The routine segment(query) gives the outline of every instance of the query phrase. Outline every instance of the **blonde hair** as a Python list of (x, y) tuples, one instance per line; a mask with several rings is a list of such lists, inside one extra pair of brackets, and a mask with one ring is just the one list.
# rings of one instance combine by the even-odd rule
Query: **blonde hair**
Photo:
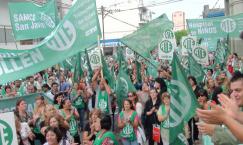
[(40, 100), (44, 102), (42, 104), (38, 106), (36, 105), (34, 110), (33, 113), (34, 114), (39, 114), (44, 115), (44, 110), (47, 104), (48, 104), (46, 100), (45, 100), (43, 96), (37, 96), (35, 99), (35, 101)]

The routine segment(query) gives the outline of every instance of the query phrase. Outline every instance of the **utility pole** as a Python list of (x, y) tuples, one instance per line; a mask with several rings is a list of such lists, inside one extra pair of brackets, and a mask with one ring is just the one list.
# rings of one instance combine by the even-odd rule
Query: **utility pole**
[(105, 47), (105, 31), (104, 24), (105, 15), (104, 11), (105, 13), (105, 9), (102, 5), (101, 7), (101, 11), (102, 19), (102, 37), (103, 43), (103, 47)]

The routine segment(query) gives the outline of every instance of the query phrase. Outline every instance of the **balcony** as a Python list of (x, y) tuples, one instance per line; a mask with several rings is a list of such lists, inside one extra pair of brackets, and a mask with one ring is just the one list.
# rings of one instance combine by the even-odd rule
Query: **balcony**
[(38, 41), (34, 40), (30, 40), (16, 41), (16, 43), (13, 35), (11, 26), (4, 25), (0, 25), (0, 48), (15, 50), (18, 49), (16, 50), (30, 49), (32, 48), (36, 45)]

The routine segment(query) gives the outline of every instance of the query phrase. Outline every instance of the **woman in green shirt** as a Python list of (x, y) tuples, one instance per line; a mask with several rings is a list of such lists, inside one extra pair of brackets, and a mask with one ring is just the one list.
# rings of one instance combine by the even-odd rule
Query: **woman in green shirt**
[(59, 110), (60, 109), (60, 105), (62, 100), (64, 97), (62, 92), (58, 93), (54, 95), (54, 100), (53, 104), (56, 109)]
[(138, 145), (136, 134), (137, 129), (138, 125), (138, 117), (136, 111), (134, 111), (132, 101), (125, 99), (123, 103), (123, 112), (122, 110), (119, 116), (118, 122), (118, 126), (121, 130), (120, 135), (122, 138), (123, 145)]
[(77, 120), (79, 117), (79, 115), (77, 109), (73, 108), (70, 100), (66, 98), (62, 100), (60, 107), (61, 108), (60, 113), (69, 124), (69, 131), (73, 137), (75, 142), (76, 143), (80, 143), (80, 139), (78, 129), (78, 125)]
[(98, 133), (97, 133), (96, 138), (93, 144), (96, 145), (108, 145), (106, 144), (113, 145), (118, 145), (118, 141), (117, 143), (116, 137), (113, 132), (109, 131), (110, 130), (112, 125), (110, 116), (108, 115), (106, 115), (102, 114), (101, 118), (97, 118), (97, 121), (95, 123), (95, 127), (96, 131), (98, 131)]

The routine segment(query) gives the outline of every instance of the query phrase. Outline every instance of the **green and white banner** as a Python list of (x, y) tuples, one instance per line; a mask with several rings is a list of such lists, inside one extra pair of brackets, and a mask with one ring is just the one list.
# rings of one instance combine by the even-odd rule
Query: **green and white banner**
[(162, 37), (162, 39), (172, 39), (174, 44), (175, 44), (175, 47), (173, 48), (176, 48), (176, 40), (175, 35), (172, 29), (167, 29), (163, 32)]
[(91, 66), (93, 70), (100, 68), (102, 66), (101, 61), (101, 50), (98, 48), (96, 48), (92, 50), (89, 54), (89, 59)]
[(10, 19), (13, 30), (14, 35), (16, 40), (22, 40), (31, 39), (42, 38), (48, 36), (54, 29), (57, 23), (58, 16), (57, 15), (57, 9), (55, 0), (51, 0), (43, 6), (37, 5), (31, 2), (12, 2), (8, 4), (9, 9)]
[(171, 97), (170, 109), (169, 118), (170, 122), (169, 135), (169, 141), (171, 145), (187, 145), (187, 140), (183, 132), (184, 132), (184, 124), (186, 124), (195, 114), (196, 109), (198, 105), (195, 94), (193, 92), (192, 88), (189, 83), (187, 78), (186, 77), (184, 70), (180, 64), (179, 60), (176, 54), (174, 54), (172, 64), (172, 79), (169, 85), (168, 86), (168, 91)]
[(17, 97), (9, 98), (0, 99), (0, 113), (9, 112), (14, 110), (16, 105), (17, 100), (22, 99), (26, 101), (27, 105), (27, 110), (28, 112), (32, 112), (34, 111), (35, 99), (36, 97), (42, 95), (40, 96), (44, 96), (45, 100), (46, 100), (50, 103), (54, 102), (53, 101), (45, 95), (41, 93), (33, 93), (35, 94), (26, 95)]
[(116, 88), (117, 102), (120, 110), (121, 110), (123, 106), (122, 106), (124, 99), (126, 99), (128, 95), (129, 92), (136, 92), (136, 90), (130, 78), (127, 74), (121, 67), (119, 70), (119, 71), (116, 82)]
[(24, 78), (35, 73), (45, 69), (58, 63), (78, 53), (78, 52), (85, 51), (86, 48), (94, 48), (97, 44), (97, 37), (100, 33), (99, 23), (97, 15), (96, 4), (95, 0), (77, 0), (73, 6), (72, 6), (67, 14), (64, 18), (51, 34), (47, 37), (38, 45), (25, 53), (19, 55), (14, 57), (4, 58), (0, 58), (0, 85), (17, 79)]
[(163, 36), (161, 36), (165, 39), (175, 39), (175, 35), (173, 31), (174, 30), (168, 29), (167, 29), (163, 32)]
[(185, 36), (183, 37), (182, 37), (181, 41), (182, 49), (181, 54), (182, 52), (182, 56), (187, 56), (189, 51), (190, 54), (191, 52), (193, 47), (196, 46), (197, 39), (196, 38), (196, 37), (189, 36)]
[(18, 145), (16, 130), (14, 114), (13, 112), (10, 112), (6, 113), (1, 113), (0, 116), (0, 145)]
[(173, 55), (174, 49), (176, 45), (176, 44), (174, 40), (175, 39), (163, 39), (159, 44), (159, 52), (158, 50), (159, 54), (159, 59), (166, 60), (171, 60), (173, 59)]
[(200, 64), (204, 65), (208, 65), (208, 51), (206, 47), (204, 46), (196, 46), (192, 48), (192, 55), (196, 61)]
[(205, 74), (200, 64), (198, 64), (194, 58), (190, 55), (188, 57), (188, 61), (189, 73), (190, 75), (195, 77), (198, 83), (203, 81)]
[(208, 50), (209, 52), (213, 52), (216, 51), (217, 47), (217, 43), (218, 39), (216, 38), (204, 38), (201, 43), (201, 45), (205, 46)]
[(211, 38), (216, 37), (218, 38), (223, 37), (227, 37), (228, 33), (230, 37), (239, 37), (240, 33), (243, 29), (243, 14), (237, 14), (239, 15), (227, 16), (214, 18), (196, 19), (188, 19), (187, 21), (187, 25), (191, 35), (196, 36), (199, 38)]

